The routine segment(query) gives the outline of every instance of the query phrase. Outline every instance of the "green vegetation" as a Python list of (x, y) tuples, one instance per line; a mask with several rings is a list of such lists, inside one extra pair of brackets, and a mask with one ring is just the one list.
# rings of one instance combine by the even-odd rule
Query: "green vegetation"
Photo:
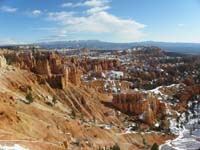
[(157, 87), (155, 86), (157, 85), (150, 84), (146, 84), (148, 85), (144, 85), (144, 89), (147, 90), (151, 90)]
[(53, 107), (53, 104), (52, 103), (47, 101), (46, 103), (45, 101), (46, 104), (52, 107)]
[(76, 114), (75, 110), (72, 110), (71, 113), (71, 117), (72, 119), (76, 119)]
[(56, 96), (53, 96), (52, 101), (55, 105), (57, 101), (57, 100)]
[(118, 144), (117, 143), (113, 146), (112, 150), (120, 150), (120, 148)]
[(7, 65), (11, 65), (12, 64), (12, 60), (8, 58), (7, 61)]
[(158, 147), (157, 143), (154, 143), (152, 147), (151, 146), (151, 150), (159, 150), (159, 145)]
[(26, 100), (27, 99), (29, 104), (33, 102), (33, 98), (32, 93), (28, 93), (26, 96)]

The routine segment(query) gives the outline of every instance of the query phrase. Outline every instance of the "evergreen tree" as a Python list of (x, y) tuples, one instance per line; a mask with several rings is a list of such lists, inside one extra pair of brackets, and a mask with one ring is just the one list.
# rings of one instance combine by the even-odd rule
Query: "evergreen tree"
[(52, 101), (54, 104), (58, 101), (57, 100), (56, 96), (53, 96)]
[(159, 145), (158, 147), (157, 143), (154, 143), (152, 147), (151, 146), (151, 150), (159, 150)]
[(120, 150), (120, 148), (118, 144), (117, 143), (113, 146), (113, 150)]
[(29, 104), (33, 102), (33, 98), (32, 93), (28, 93), (26, 96), (27, 101), (28, 99)]
[(76, 119), (76, 112), (73, 110), (72, 109), (71, 115), (72, 119)]

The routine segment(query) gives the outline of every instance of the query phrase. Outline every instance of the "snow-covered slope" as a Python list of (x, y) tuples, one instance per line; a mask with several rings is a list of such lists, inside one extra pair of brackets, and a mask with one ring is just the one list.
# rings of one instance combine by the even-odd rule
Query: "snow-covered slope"
[[(200, 140), (199, 142), (200, 136), (200, 124), (199, 120), (200, 116), (200, 106), (198, 105), (195, 110), (197, 113), (197, 117), (195, 118), (194, 119), (190, 113), (189, 116), (189, 120), (181, 129), (181, 127), (180, 123), (177, 123), (176, 120), (171, 120), (170, 125), (171, 123), (171, 130), (174, 134), (178, 134), (179, 135), (176, 139), (172, 140), (166, 141), (166, 143), (160, 146), (160, 150), (196, 150), (200, 148)], [(186, 119), (185, 114), (181, 116), (181, 122), (185, 121)]]

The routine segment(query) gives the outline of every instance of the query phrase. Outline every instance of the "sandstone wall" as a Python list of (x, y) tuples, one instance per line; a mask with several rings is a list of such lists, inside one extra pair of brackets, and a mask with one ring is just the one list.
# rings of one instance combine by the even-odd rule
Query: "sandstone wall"
[(166, 111), (166, 106), (158, 100), (154, 98), (148, 98), (141, 93), (137, 92), (132, 92), (134, 93), (118, 94), (114, 94), (113, 96), (113, 100), (112, 102), (114, 106), (121, 110), (121, 111), (130, 115), (134, 115), (143, 117), (143, 121), (150, 125), (153, 125), (156, 121), (156, 116), (160, 113), (165, 113)]
[(70, 61), (60, 56), (54, 52), (42, 52), (38, 51), (40, 52), (11, 52), (5, 53), (6, 58), (9, 59), (11, 64), (22, 69), (26, 69), (32, 71), (37, 74), (40, 75), (44, 76), (43, 79), (47, 81), (52, 87), (59, 88), (63, 88), (63, 89), (67, 87), (69, 82), (75, 85), (80, 86), (81, 82), (80, 78), (82, 74), (81, 68), (75, 65)]

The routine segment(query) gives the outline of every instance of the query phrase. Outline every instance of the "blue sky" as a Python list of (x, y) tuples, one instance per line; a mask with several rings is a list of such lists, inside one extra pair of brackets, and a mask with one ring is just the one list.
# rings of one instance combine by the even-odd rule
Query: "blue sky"
[(53, 41), (66, 40), (97, 40), (117, 42), (124, 42), (147, 41), (151, 40), (154, 41), (177, 42), (200, 42), (200, 0), (0, 0), (0, 45), (5, 44), (12, 44), (29, 43)]

